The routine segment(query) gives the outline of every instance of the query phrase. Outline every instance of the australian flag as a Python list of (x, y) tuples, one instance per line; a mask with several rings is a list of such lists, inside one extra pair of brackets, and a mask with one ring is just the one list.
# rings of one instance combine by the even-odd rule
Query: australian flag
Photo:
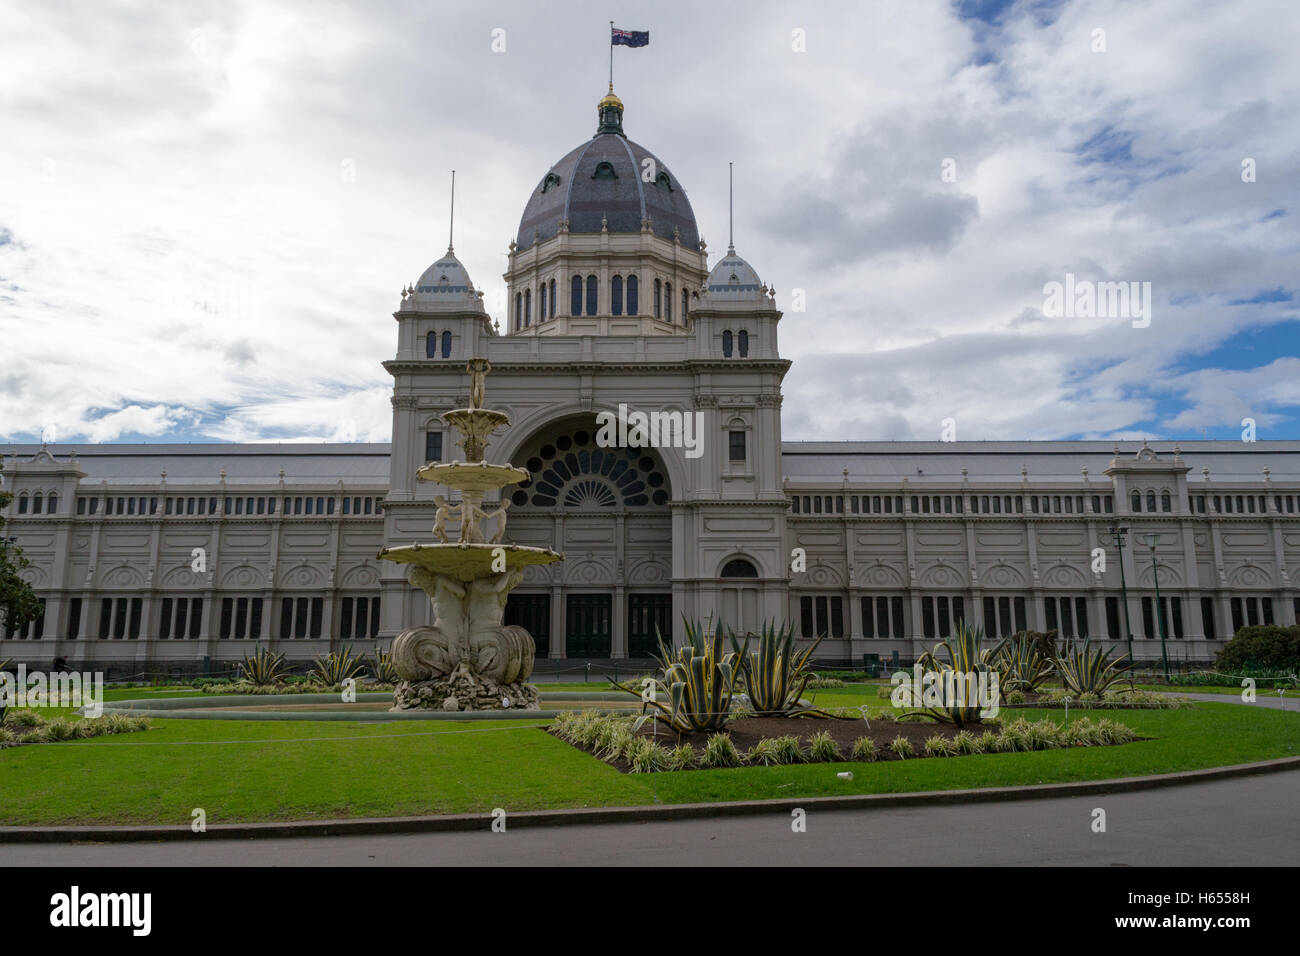
[(611, 45), (624, 45), (630, 47), (642, 47), (649, 44), (649, 31), (630, 31), (612, 28)]

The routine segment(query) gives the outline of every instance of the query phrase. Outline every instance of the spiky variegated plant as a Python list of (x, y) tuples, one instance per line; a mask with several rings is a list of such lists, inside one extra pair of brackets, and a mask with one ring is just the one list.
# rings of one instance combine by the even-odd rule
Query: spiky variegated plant
[(345, 647), (341, 652), (334, 652), (315, 658), (310, 672), (311, 676), (329, 688), (361, 673), (364, 668), (364, 659), (353, 657), (350, 648)]
[(684, 620), (687, 641), (675, 652), (656, 628), (659, 651), (656, 657), (660, 670), (654, 679), (654, 698), (648, 700), (642, 690), (613, 682), (613, 686), (642, 698), (645, 706), (658, 718), (666, 720), (674, 729), (684, 733), (721, 729), (728, 720), (737, 672), (734, 653), (724, 653), (721, 630), (710, 633), (696, 623)]
[(1003, 694), (1015, 690), (1036, 692), (1042, 683), (1051, 676), (1053, 669), (1053, 660), (1042, 653), (1040, 644), (1023, 631), (999, 644), (989, 655), (988, 660), (998, 672), (1000, 689)]
[(375, 677), (380, 683), (389, 684), (395, 684), (399, 679), (394, 666), (391, 652), (376, 647), (374, 651), (374, 657), (372, 665), (372, 670)]
[(1132, 678), (1127, 677), (1128, 663), (1124, 655), (1110, 661), (1116, 647), (1095, 647), (1087, 639), (1080, 645), (1069, 644), (1061, 658), (1055, 659), (1054, 663), (1061, 676), (1067, 690), (1076, 695), (1088, 693), (1102, 697), (1110, 687), (1126, 679), (1132, 688)]
[(241, 679), (258, 686), (275, 685), (285, 676), (287, 669), (284, 655), (272, 652), (266, 648), (260, 648), (251, 655), (245, 655), (239, 667)]
[[(923, 672), (932, 672), (941, 687), (951, 687), (959, 675), (997, 674), (990, 661), (1002, 650), (1002, 643), (992, 649), (981, 650), (980, 645), (985, 638), (982, 628), (968, 626), (964, 621), (959, 623), (951, 637), (935, 645), (934, 649), (923, 653), (917, 660)], [(899, 718), (923, 717), (943, 722), (952, 722), (958, 729), (981, 722), (980, 704), (967, 693), (963, 701), (945, 701), (939, 706), (925, 706), (920, 702), (913, 702), (919, 709), (905, 713)], [(946, 655), (946, 661), (939, 656), (941, 649)], [(963, 679), (964, 686), (969, 690), (972, 686)]]
[(734, 656), (755, 716), (786, 716), (798, 709), (801, 696), (812, 674), (806, 670), (808, 661), (821, 640), (820, 636), (807, 650), (796, 652), (793, 626), (788, 622), (778, 627), (774, 621), (764, 622), (759, 638), (757, 653), (749, 651), (749, 637), (742, 644), (732, 632), (728, 632)]

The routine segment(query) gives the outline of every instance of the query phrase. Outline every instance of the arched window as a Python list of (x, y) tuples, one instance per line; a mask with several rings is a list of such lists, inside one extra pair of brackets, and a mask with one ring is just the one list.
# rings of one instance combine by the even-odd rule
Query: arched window
[(681, 321), (683, 325), (687, 325), (687, 319), (689, 308), (689, 294), (687, 289), (683, 289), (681, 293), (682, 302), (681, 305)]
[(1156, 501), (1154, 491), (1148, 491), (1146, 497), (1147, 509), (1146, 507), (1147, 512), (1154, 513), (1156, 512)]
[(516, 292), (514, 324), (515, 330), (522, 329), (522, 294)]
[(720, 574), (721, 578), (758, 578), (757, 568), (747, 559), (736, 558), (728, 561), (723, 567)]
[(540, 284), (539, 295), (539, 322), (545, 321), (547, 317), (547, 285), (545, 281)]
[(58, 501), (58, 495), (55, 493), (51, 493), (48, 498), (47, 503), (47, 513), (52, 514), (57, 513)]
[(673, 317), (672, 312), (673, 301), (672, 292), (672, 286), (670, 282), (665, 284), (665, 317), (666, 321), (671, 322)]
[(443, 358), (449, 358), (451, 354), (452, 336), (451, 331), (444, 331), (442, 335), (441, 350), (441, 354)]
[(586, 297), (586, 315), (593, 316), (597, 314), (598, 304), (598, 278), (594, 275), (587, 276)]
[(39, 492), (34, 494), (32, 501), (32, 514), (38, 514), (42, 513), (43, 495)]
[(555, 318), (556, 300), (556, 283), (553, 278), (550, 282), (550, 305), (549, 318)]
[(722, 337), (723, 347), (723, 353), (724, 357), (731, 357), (733, 348), (732, 332), (729, 330), (725, 330)]
[(621, 275), (614, 275), (611, 279), (611, 314), (615, 316), (622, 316), (622, 311), (623, 282)]
[(747, 357), (749, 342), (747, 329), (738, 331), (738, 352), (740, 357)]
[(1163, 491), (1161, 497), (1161, 511), (1166, 513), (1171, 512), (1171, 497), (1169, 491)]
[(531, 326), (531, 287), (524, 292), (524, 328)]
[(1142, 509), (1141, 506), (1141, 496), (1139, 491), (1133, 491), (1131, 497), (1131, 510), (1135, 513), (1140, 513)]
[(29, 500), (27, 494), (22, 494), (18, 496), (18, 514), (26, 514), (28, 510)]
[(437, 358), (438, 334), (436, 331), (429, 331), (426, 336), (426, 358)]
[(653, 293), (653, 309), (655, 318), (661, 318), (662, 314), (661, 300), (662, 296), (662, 287), (661, 280), (656, 278), (654, 282)]
[(570, 316), (580, 316), (582, 312), (582, 278), (576, 275), (572, 277), (571, 286), (571, 295)]
[(638, 282), (636, 274), (627, 276), (627, 314), (633, 316), (638, 315)]

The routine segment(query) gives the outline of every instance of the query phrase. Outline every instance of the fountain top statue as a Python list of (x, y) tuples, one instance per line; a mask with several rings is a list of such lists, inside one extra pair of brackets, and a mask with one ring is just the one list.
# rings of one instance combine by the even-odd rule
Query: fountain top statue
[[(466, 366), (471, 378), (470, 407), (446, 412), (440, 417), (463, 437), (456, 443), (465, 450), (467, 461), (427, 463), (416, 471), (419, 479), (435, 481), (460, 492), (460, 501), (451, 504), (443, 495), (434, 495), (436, 510), (433, 532), (439, 543), (386, 547), (379, 552), (379, 558), (413, 566), (408, 578), (430, 596), (435, 625), (411, 628), (397, 635), (392, 648), (393, 664), (401, 679), (395, 692), (395, 709), (477, 710), (513, 707), (537, 708), (537, 689), (524, 683), (531, 674), (535, 652), (532, 638), (523, 627), (502, 625), (507, 595), (522, 579), (525, 567), (563, 560), (563, 555), (549, 549), (508, 544), (504, 540), (508, 501), (502, 500), (494, 512), (483, 511), (484, 493), (528, 480), (528, 471), (509, 465), (489, 464), (485, 459), (488, 436), (510, 420), (503, 412), (484, 408), (485, 377), (491, 368), (487, 360), (475, 358)], [(458, 541), (449, 542), (446, 525), (453, 516), (459, 523)], [(496, 532), (487, 540), (481, 523), (496, 520)]]

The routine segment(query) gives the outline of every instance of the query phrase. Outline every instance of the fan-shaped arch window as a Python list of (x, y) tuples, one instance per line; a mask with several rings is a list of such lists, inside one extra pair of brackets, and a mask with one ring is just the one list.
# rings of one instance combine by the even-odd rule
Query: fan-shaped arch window
[(449, 330), (442, 333), (441, 348), (441, 356), (448, 359), (451, 355), (452, 339), (452, 334)]
[(436, 358), (438, 351), (438, 333), (435, 331), (429, 331), (426, 336), (426, 358)]
[(724, 330), (722, 337), (722, 345), (724, 357), (731, 357), (733, 352), (733, 338), (731, 330)]
[(627, 314), (634, 316), (638, 314), (638, 280), (636, 275), (629, 275), (627, 278)]
[(665, 284), (665, 294), (664, 298), (665, 304), (665, 317), (666, 321), (671, 322), (673, 318), (673, 291), (671, 281)]
[(749, 349), (749, 339), (748, 332), (742, 329), (738, 333), (738, 352), (740, 357), (747, 357)]
[(586, 282), (586, 315), (593, 316), (597, 314), (598, 306), (598, 278), (594, 275), (588, 275)]
[(1141, 502), (1141, 493), (1135, 490), (1131, 495), (1131, 510), (1135, 513), (1139, 513), (1142, 511)]
[(662, 318), (662, 285), (661, 281), (657, 277), (654, 281), (653, 294), (653, 302), (654, 318)]
[(587, 508), (665, 506), (670, 501), (669, 484), (661, 465), (642, 448), (600, 447), (593, 432), (579, 430), (558, 436), (553, 443), (547, 443), (525, 462), (531, 477), (516, 488), (510, 501), (517, 506)]
[(571, 281), (571, 293), (570, 316), (580, 316), (582, 312), (582, 280), (580, 276), (574, 275)]
[(752, 562), (742, 558), (733, 558), (726, 563), (721, 570), (720, 577), (725, 578), (758, 578), (758, 571)]
[(614, 275), (611, 279), (611, 314), (615, 316), (621, 316), (623, 303), (623, 281), (621, 275)]

